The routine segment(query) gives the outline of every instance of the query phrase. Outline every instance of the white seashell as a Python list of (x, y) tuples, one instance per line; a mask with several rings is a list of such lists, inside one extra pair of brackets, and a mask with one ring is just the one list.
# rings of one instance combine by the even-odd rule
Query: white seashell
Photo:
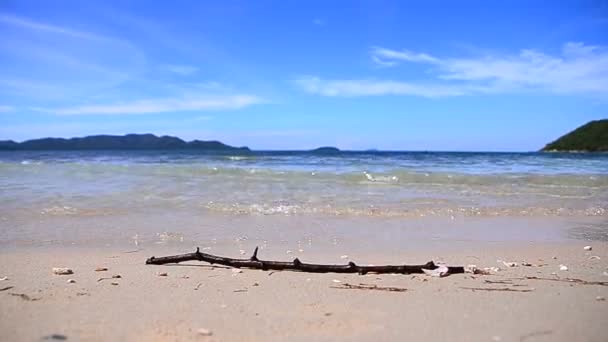
[(584, 249), (586, 251), (591, 251), (592, 250), (592, 246), (585, 246)]
[(448, 267), (445, 265), (438, 265), (438, 267), (437, 268), (432, 270), (422, 269), (424, 273), (430, 276), (435, 277), (443, 277), (448, 275), (449, 271)]
[(213, 335), (212, 331), (208, 329), (202, 328), (197, 330), (197, 333), (202, 336), (209, 336)]
[(560, 265), (559, 266), (560, 271), (568, 271), (568, 267), (562, 264)]
[(76, 280), (74, 279), (69, 279), (68, 278), (67, 283), (76, 283)]
[(509, 262), (503, 261), (502, 263), (507, 267), (516, 267), (519, 265), (515, 262)]
[(0, 281), (5, 281), (9, 279), (6, 275), (5, 277), (0, 278)]
[(500, 271), (500, 268), (498, 267), (487, 267), (483, 269), (484, 271), (489, 273), (491, 272), (496, 273)]
[(334, 283), (341, 283), (341, 281), (336, 279), (332, 280)]
[(477, 266), (472, 264), (471, 265), (467, 265), (465, 268), (465, 272), (467, 273), (471, 273), (475, 274), (479, 270)]
[(52, 268), (53, 273), (57, 275), (66, 275), (73, 274), (73, 271), (69, 268)]
[(343, 255), (339, 257), (342, 259), (347, 259), (350, 257), (347, 255)]
[(241, 250), (239, 251), (241, 255), (245, 255), (246, 253), (246, 251), (245, 250)]

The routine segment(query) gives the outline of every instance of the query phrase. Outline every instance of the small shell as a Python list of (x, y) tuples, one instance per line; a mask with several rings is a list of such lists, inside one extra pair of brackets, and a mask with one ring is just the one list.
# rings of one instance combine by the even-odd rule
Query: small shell
[(164, 272), (160, 272), (159, 274), (158, 272), (158, 276), (163, 277), (167, 277), (168, 275), (168, 273)]
[(53, 273), (57, 275), (67, 275), (75, 273), (69, 268), (61, 268), (55, 267), (57, 268), (52, 268)]
[(591, 251), (592, 250), (592, 246), (585, 246), (584, 249), (586, 251)]
[(601, 296), (598, 296), (594, 299), (596, 299), (596, 301), (604, 301), (606, 300), (605, 297)]
[(568, 271), (568, 267), (565, 265), (562, 264), (560, 265), (559, 266), (560, 271)]
[(347, 255), (343, 255), (339, 257), (342, 259), (347, 259), (350, 257)]
[(203, 336), (212, 336), (213, 334), (211, 330), (203, 328), (201, 328), (197, 330), (198, 335)]
[(335, 283), (341, 283), (341, 281), (336, 279), (331, 280)]
[(6, 276), (1, 278), (0, 277), (0, 281), (5, 281), (10, 279)]
[(519, 265), (515, 262), (508, 262), (504, 261), (501, 263), (507, 267), (516, 267)]
[(533, 265), (532, 264), (527, 262), (521, 262), (521, 266), (529, 267)]
[(245, 255), (246, 253), (246, 251), (245, 250), (241, 250), (238, 252), (242, 255)]
[(95, 272), (101, 272), (108, 271), (108, 268), (104, 267), (97, 267), (95, 270)]
[(68, 278), (67, 283), (76, 283), (76, 280), (74, 279), (69, 279)]
[(431, 270), (426, 269), (422, 269), (424, 273), (430, 276), (435, 277), (443, 277), (448, 275), (449, 271), (448, 267), (445, 265), (437, 265), (439, 266), (435, 269)]

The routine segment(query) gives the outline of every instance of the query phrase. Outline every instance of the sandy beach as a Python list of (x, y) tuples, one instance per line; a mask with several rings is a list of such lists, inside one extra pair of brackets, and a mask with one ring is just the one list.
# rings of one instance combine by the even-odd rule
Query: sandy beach
[[(436, 279), (425, 275), (376, 275), (312, 274), (293, 272), (272, 272), (244, 269), (239, 272), (221, 266), (213, 267), (197, 262), (162, 266), (144, 265), (148, 256), (185, 253), (191, 250), (172, 246), (133, 249), (62, 247), (46, 247), (6, 250), (0, 253), (0, 276), (9, 278), (0, 282), (0, 330), (5, 341), (29, 341), (66, 338), (71, 341), (263, 341), (306, 341), (311, 340), (384, 341), (407, 340), (448, 341), (605, 341), (608, 331), (605, 320), (608, 315), (608, 286), (562, 281), (570, 278), (608, 282), (608, 243), (595, 241), (591, 251), (584, 250), (585, 241), (559, 243), (472, 243), (458, 251), (409, 252), (399, 258), (376, 253), (358, 257), (356, 261), (424, 263), (429, 260), (456, 265), (474, 264), (480, 267), (500, 267), (490, 275), (458, 274)], [(401, 292), (341, 288), (360, 284), (407, 289)], [(71, 275), (53, 275), (52, 267), (69, 267), (75, 272)], [(260, 254), (260, 258), (289, 260), (290, 255), (276, 253)], [(304, 256), (299, 258), (314, 262), (327, 261), (328, 255)], [(517, 267), (508, 267), (502, 261), (519, 263)], [(214, 253), (230, 252), (219, 247)], [(108, 271), (96, 272), (98, 267), (106, 267)], [(560, 264), (568, 267), (568, 271), (560, 270)], [(547, 278), (542, 280), (525, 277)]]

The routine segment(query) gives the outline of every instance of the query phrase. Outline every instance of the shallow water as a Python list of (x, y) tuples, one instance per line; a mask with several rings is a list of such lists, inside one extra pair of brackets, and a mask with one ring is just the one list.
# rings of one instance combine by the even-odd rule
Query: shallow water
[(106, 212), (161, 207), (166, 210), (184, 208), (240, 213), (281, 214), (317, 213), (347, 215), (395, 216), (454, 215), (605, 215), (608, 204), (608, 154), (558, 154), (378, 152), (357, 153), (351, 152), (328, 156), (291, 152), (261, 152), (242, 155), (208, 155), (192, 152), (95, 152), (0, 152), (0, 190), (4, 207), (56, 214), (75, 215), (96, 212)]
[[(337, 226), (372, 232), (377, 236), (418, 235), (432, 241), (431, 227), (449, 227), (457, 233), (443, 236), (453, 240), (468, 236), (465, 232), (472, 224), (485, 228), (474, 230), (476, 235), (492, 241), (492, 235), (502, 236), (499, 230), (521, 231), (501, 239), (555, 239), (557, 235), (537, 234), (547, 227), (559, 227), (560, 232), (590, 224), (600, 228), (592, 236), (602, 236), (608, 214), (608, 154), (596, 154), (386, 152), (348, 152), (326, 155), (298, 152), (256, 152), (239, 155), (205, 154), (189, 151), (86, 151), (82, 152), (0, 152), (0, 223), (2, 244), (63, 243), (78, 241), (133, 241), (169, 243), (174, 240), (169, 235), (163, 240), (161, 233), (182, 234), (177, 240), (200, 241), (197, 231), (215, 231), (215, 236), (205, 235), (206, 240), (233, 237), (250, 225), (273, 225), (278, 221), (285, 231), (301, 229), (289, 222), (312, 227), (326, 227), (325, 221)], [(534, 222), (535, 231), (526, 236), (524, 226)], [(216, 230), (227, 223), (236, 224), (238, 228)], [(291, 234), (289, 241), (302, 240), (304, 235)], [(335, 236), (348, 235), (348, 229), (339, 229)], [(507, 230), (506, 222), (521, 222)], [(316, 237), (330, 227), (314, 230)], [(587, 238), (579, 232), (569, 237)], [(439, 221), (425, 221), (434, 217)]]

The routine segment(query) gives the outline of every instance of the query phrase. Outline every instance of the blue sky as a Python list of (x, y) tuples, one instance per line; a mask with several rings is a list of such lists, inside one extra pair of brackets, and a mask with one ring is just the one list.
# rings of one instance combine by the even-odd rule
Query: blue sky
[(176, 135), (186, 139), (217, 139), (233, 145), (245, 145), (258, 149), (303, 149), (327, 144), (347, 149), (527, 151), (540, 149), (545, 143), (590, 120), (608, 117), (608, 1), (595, 1), (281, 1), (21, 1), (0, 0), (0, 139), (22, 140), (46, 136), (68, 137), (95, 134), (151, 133)]

